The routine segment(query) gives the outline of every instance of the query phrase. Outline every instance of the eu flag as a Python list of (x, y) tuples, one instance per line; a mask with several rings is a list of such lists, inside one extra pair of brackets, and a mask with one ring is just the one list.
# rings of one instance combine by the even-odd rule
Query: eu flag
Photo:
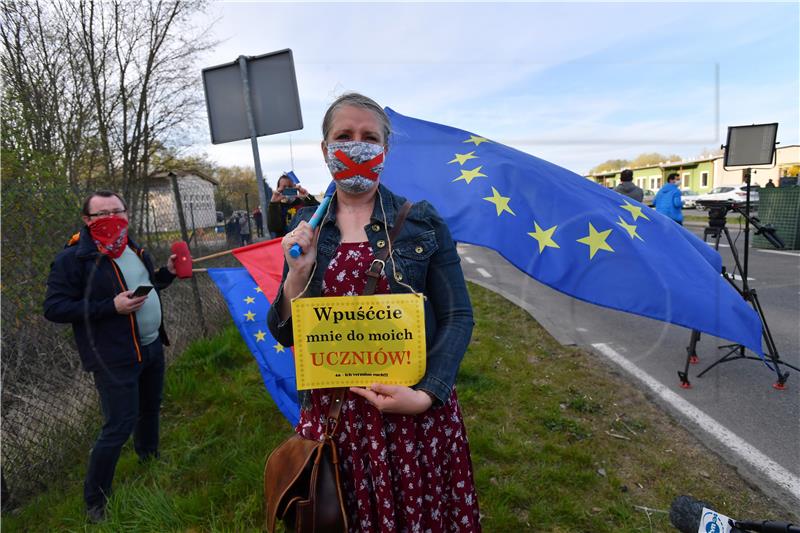
[(455, 240), (492, 248), (525, 273), (556, 290), (591, 303), (695, 329), (739, 343), (761, 355), (761, 324), (758, 315), (722, 277), (720, 254), (679, 225), (646, 206), (551, 163), (477, 135), (458, 129), (404, 116), (386, 108), (392, 127), (391, 143), (381, 181), (396, 192), (413, 200), (429, 199), (446, 220)]
[(294, 184), (297, 185), (300, 183), (298, 178), (293, 171), (289, 171), (284, 174), (288, 177), (289, 177)]
[(266, 317), (270, 303), (262, 290), (245, 268), (210, 268), (207, 273), (216, 284), (225, 299), (234, 322), (246, 344), (256, 360), (266, 388), (281, 412), (293, 426), (297, 424), (299, 417), (299, 405), (296, 388), (294, 358), (290, 348), (280, 345), (270, 334), (266, 324)]

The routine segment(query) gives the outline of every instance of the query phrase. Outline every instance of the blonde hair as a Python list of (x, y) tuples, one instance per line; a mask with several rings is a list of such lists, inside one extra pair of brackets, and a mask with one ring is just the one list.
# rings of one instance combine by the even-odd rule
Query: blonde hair
[(380, 105), (370, 98), (359, 93), (353, 92), (349, 92), (338, 97), (328, 108), (323, 118), (322, 127), (323, 140), (327, 140), (328, 135), (331, 130), (334, 112), (342, 107), (349, 106), (359, 107), (371, 111), (379, 121), (384, 137), (383, 141), (387, 146), (391, 131), (390, 122), (388, 117)]

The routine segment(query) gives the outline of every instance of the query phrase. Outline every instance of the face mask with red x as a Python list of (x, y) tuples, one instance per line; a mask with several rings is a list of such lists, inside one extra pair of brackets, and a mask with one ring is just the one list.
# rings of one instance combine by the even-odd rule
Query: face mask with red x
[(327, 155), (326, 162), (338, 188), (345, 193), (358, 194), (369, 190), (374, 186), (384, 166), (384, 146), (377, 144), (358, 141), (331, 142), (327, 146)]

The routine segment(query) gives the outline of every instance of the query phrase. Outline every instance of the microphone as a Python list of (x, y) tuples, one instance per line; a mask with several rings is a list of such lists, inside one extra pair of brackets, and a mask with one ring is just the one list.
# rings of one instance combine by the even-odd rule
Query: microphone
[(800, 526), (786, 522), (765, 520), (763, 521), (734, 521), (735, 525), (743, 530), (758, 533), (800, 533)]
[[(690, 496), (684, 495), (677, 497), (672, 503), (669, 514), (670, 521), (674, 527), (682, 533), (698, 533), (703, 516), (703, 509), (711, 509), (714, 507), (706, 502), (698, 500)], [(731, 532), (741, 533), (740, 529), (731, 529)], [(726, 524), (727, 522), (727, 516), (720, 519)], [(714, 531), (713, 529), (708, 531)]]
[[(670, 521), (674, 527), (682, 533), (698, 533), (702, 523), (707, 524), (705, 531), (724, 531), (723, 526), (730, 525), (729, 533), (742, 533), (746, 532), (763, 533), (800, 533), (800, 527), (787, 522), (767, 521), (736, 521), (713, 510), (713, 505), (689, 496), (683, 495), (677, 497), (672, 503), (669, 514)], [(708, 525), (716, 523), (716, 529)], [(702, 513), (705, 508), (706, 514)]]

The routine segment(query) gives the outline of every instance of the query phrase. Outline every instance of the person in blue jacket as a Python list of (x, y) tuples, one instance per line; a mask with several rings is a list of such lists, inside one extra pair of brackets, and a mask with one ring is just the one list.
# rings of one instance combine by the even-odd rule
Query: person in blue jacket
[(677, 173), (668, 174), (667, 182), (657, 193), (654, 200), (654, 206), (656, 210), (678, 223), (682, 225), (683, 219), (682, 211), (683, 203), (680, 190), (676, 183), (679, 177)]
[[(89, 195), (84, 201), (82, 209), (83, 228), (54, 259), (48, 279), (44, 308), (44, 317), (56, 323), (71, 323), (83, 369), (92, 373), (99, 396), (105, 423), (91, 451), (84, 486), (84, 498), (89, 520), (96, 523), (104, 520), (116, 465), (123, 445), (133, 432), (135, 450), (141, 460), (158, 457), (159, 417), (164, 378), (164, 345), (169, 345), (163, 323), (160, 292), (175, 279), (174, 254), (169, 259), (167, 265), (156, 272), (150, 255), (128, 238), (127, 206), (121, 196), (111, 191), (100, 190)], [(147, 294), (138, 296), (133, 293), (140, 286), (151, 287)]]

